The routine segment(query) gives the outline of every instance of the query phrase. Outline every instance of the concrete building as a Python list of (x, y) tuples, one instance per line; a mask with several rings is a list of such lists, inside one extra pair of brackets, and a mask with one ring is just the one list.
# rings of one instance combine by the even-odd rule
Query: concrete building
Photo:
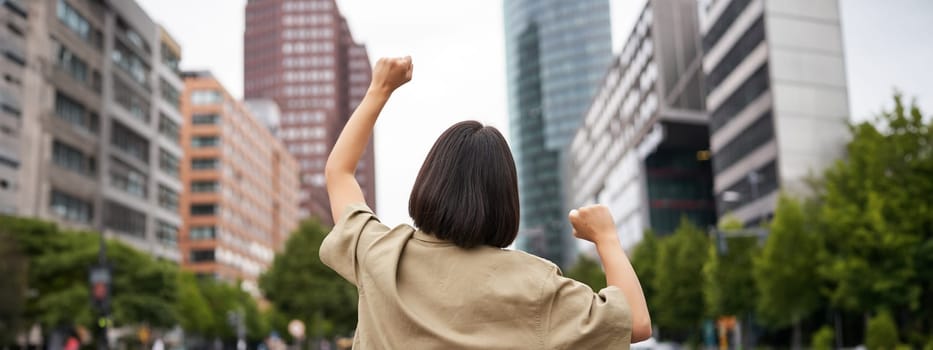
[(26, 4), (20, 0), (0, 0), (0, 73), (3, 78), (0, 82), (0, 214), (17, 214), (19, 211), (17, 203), (21, 190), (19, 184), (19, 170), (21, 163), (20, 150), (23, 109), (21, 102), (23, 98), (23, 80), (26, 67), (26, 44), (29, 31), (28, 20), (29, 13)]
[(815, 175), (842, 155), (848, 136), (846, 124), (849, 115), (847, 89), (839, 9), (837, 0), (718, 0), (705, 2), (700, 21), (704, 52), (703, 64), (707, 85), (706, 105), (710, 113), (710, 144), (713, 157), (714, 188), (719, 216), (730, 213), (746, 223), (755, 223), (771, 217), (779, 191), (806, 193), (804, 179), (809, 175)]
[(608, 0), (563, 1), (559, 0), (505, 0), (504, 5), (506, 56), (511, 144), (518, 171), (521, 215), (520, 232), (516, 243), (519, 248), (550, 260), (562, 266), (570, 265), (576, 247), (567, 222), (563, 194), (564, 179), (561, 171), (562, 155), (578, 127), (611, 58), (610, 13)]
[(181, 230), (180, 248), (184, 267), (200, 275), (208, 275), (231, 282), (241, 280), (243, 289), (258, 294), (257, 277), (271, 265), (275, 252), (281, 250), (287, 237), (298, 225), (298, 194), (299, 184), (297, 163), (285, 148), (245, 106), (234, 99), (209, 72), (185, 72), (185, 91), (182, 96), (182, 142), (185, 152), (181, 168), (181, 176), (185, 189), (181, 197), (181, 208), (184, 225)]
[[(31, 1), (4, 1), (3, 16), (12, 22), (25, 39), (2, 40), (6, 53), (3, 65), (5, 82), (20, 89), (19, 102), (7, 109), (9, 99), (4, 98), (4, 110), (14, 110), (3, 115), (5, 133), (19, 145), (18, 155), (13, 155), (4, 135), (2, 158), (15, 158), (13, 162), (3, 161), (5, 165), (18, 164), (18, 178), (13, 187), (16, 193), (15, 214), (53, 220), (67, 227), (98, 230), (161, 258), (178, 262), (177, 231), (181, 224), (178, 208), (178, 198), (182, 188), (177, 167), (182, 155), (178, 133), (180, 123), (179, 94), (182, 84), (177, 67), (180, 56), (179, 46), (133, 1), (61, 0), (35, 0)], [(17, 125), (6, 123), (16, 112), (20, 114)], [(5, 178), (8, 170), (0, 170)]]
[(569, 148), (568, 167), (569, 180), (567, 197), (573, 207), (596, 203), (606, 204), (613, 214), (623, 246), (628, 249), (641, 240), (644, 231), (650, 228), (660, 235), (673, 232), (684, 216), (702, 228), (714, 224), (716, 219), (715, 204), (712, 195), (712, 178), (708, 147), (707, 116), (704, 111), (703, 77), (696, 2), (692, 0), (648, 0), (619, 55), (614, 58), (602, 84)]
[[(302, 216), (314, 216), (326, 224), (332, 224), (329, 201), (324, 184), (324, 164), (346, 121), (367, 90), (371, 76), (370, 64), (365, 46), (354, 41), (344, 18), (340, 13), (334, 0), (251, 0), (247, 2), (244, 41), (244, 53), (245, 99), (265, 98), (274, 100), (282, 110), (279, 137), (298, 161), (301, 169), (301, 192)], [(375, 209), (375, 170), (373, 146), (371, 141), (358, 167), (357, 177), (369, 206)]]

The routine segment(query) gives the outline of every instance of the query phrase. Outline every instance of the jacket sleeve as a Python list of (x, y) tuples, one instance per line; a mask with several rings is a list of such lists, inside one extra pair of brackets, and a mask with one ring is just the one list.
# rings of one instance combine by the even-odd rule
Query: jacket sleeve
[(377, 238), (391, 230), (382, 224), (369, 207), (364, 203), (355, 203), (347, 206), (344, 210), (342, 215), (332, 230), (324, 239), (319, 251), (321, 261), (351, 283), (359, 287), (357, 277), (359, 270), (360, 257), (365, 255), (366, 248)]
[(542, 321), (545, 328), (545, 341), (547, 349), (628, 349), (631, 341), (632, 323), (631, 310), (621, 290), (613, 286), (606, 287), (596, 293), (588, 286), (572, 279), (561, 276), (559, 270), (555, 267), (549, 277), (551, 283), (545, 283), (544, 291), (545, 303)]

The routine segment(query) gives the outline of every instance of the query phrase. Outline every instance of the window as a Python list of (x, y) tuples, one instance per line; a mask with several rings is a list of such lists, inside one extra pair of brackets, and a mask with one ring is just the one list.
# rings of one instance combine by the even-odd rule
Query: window
[(148, 154), (149, 150), (148, 145), (148, 141), (143, 137), (137, 134), (118, 122), (114, 121), (113, 126), (111, 140), (111, 144), (115, 146), (125, 153), (145, 163), (148, 163)]
[(90, 223), (92, 216), (92, 206), (90, 202), (54, 189), (51, 192), (51, 211), (61, 218), (70, 221), (82, 223)]
[(180, 72), (179, 65), (180, 60), (179, 55), (165, 42), (161, 42), (161, 56), (163, 64), (164, 64), (170, 68), (177, 74)]
[(177, 243), (178, 227), (167, 222), (161, 220), (157, 220), (156, 235), (157, 240), (164, 245), (169, 246), (175, 246)]
[(768, 65), (764, 64), (747, 80), (730, 95), (716, 110), (712, 112), (710, 119), (710, 126), (711, 132), (715, 132), (730, 121), (749, 104), (768, 90), (770, 83), (768, 72)]
[[(777, 174), (776, 162), (772, 161), (742, 178), (722, 192), (717, 197), (717, 207), (720, 213), (725, 213), (741, 207), (758, 199), (765, 196), (778, 189), (779, 181)], [(738, 200), (726, 201), (722, 193), (730, 192), (739, 194)]]
[(60, 92), (56, 92), (55, 108), (56, 114), (59, 118), (95, 134), (97, 133), (98, 121), (98, 117), (95, 113), (90, 113), (83, 105)]
[(162, 98), (172, 106), (176, 109), (178, 109), (180, 104), (180, 95), (179, 91), (164, 79), (160, 79), (160, 87)]
[(158, 187), (158, 202), (161, 207), (170, 210), (174, 211), (178, 209), (178, 193), (171, 189), (160, 184)]
[(136, 169), (130, 165), (116, 158), (111, 157), (110, 180), (112, 186), (132, 195), (142, 198), (146, 198), (147, 194), (147, 176), (142, 172)]
[(754, 122), (730, 141), (712, 157), (715, 173), (719, 173), (742, 159), (760, 146), (766, 143), (774, 138), (774, 125), (771, 112), (767, 111)]
[(211, 262), (215, 261), (215, 253), (213, 249), (203, 249), (199, 250), (191, 250), (189, 258), (190, 262), (194, 263), (203, 262)]
[(704, 51), (708, 52), (721, 38), (742, 12), (752, 0), (733, 0), (724, 10), (707, 32), (703, 39), (703, 43)]
[(173, 121), (165, 115), (160, 114), (159, 126), (159, 130), (160, 134), (171, 140), (177, 144), (180, 138), (180, 129), (179, 124)]
[(754, 23), (712, 70), (707, 77), (707, 82), (709, 87), (708, 91), (714, 91), (734, 70), (759, 44), (765, 40), (765, 35), (764, 20), (762, 16)]
[(214, 158), (193, 158), (191, 166), (193, 170), (217, 169), (218, 164), (218, 159)]
[(104, 224), (107, 229), (113, 230), (122, 233), (142, 238), (145, 237), (146, 227), (146, 218), (145, 214), (122, 205), (112, 201), (107, 201), (105, 205), (105, 213)]
[(120, 41), (114, 41), (114, 48), (111, 55), (112, 61), (138, 83), (144, 87), (147, 87), (149, 68), (144, 59), (133, 52)]
[(53, 143), (53, 160), (55, 164), (63, 168), (71, 170), (83, 175), (91, 177), (95, 175), (95, 162), (93, 157), (85, 155), (83, 152), (71, 146), (56, 140)]
[(147, 123), (149, 122), (150, 103), (147, 98), (137, 93), (128, 85), (123, 82), (123, 80), (113, 75), (114, 91), (114, 99), (133, 116)]
[(159, 166), (161, 170), (167, 174), (177, 178), (179, 175), (179, 158), (173, 155), (164, 149), (159, 149)]
[(65, 46), (53, 40), (53, 45), (58, 48), (56, 54), (57, 65), (69, 75), (76, 80), (87, 85), (92, 86), (90, 70), (85, 61), (78, 57)]
[(117, 33), (127, 40), (131, 45), (132, 45), (139, 49), (148, 54), (151, 52), (149, 46), (139, 34), (135, 30), (130, 27), (130, 25), (121, 18), (117, 18), (117, 27), (116, 25)]
[(199, 148), (203, 148), (216, 147), (219, 143), (219, 138), (215, 136), (197, 136), (192, 138), (192, 147)]
[(10, 10), (15, 14), (23, 18), (28, 18), (28, 10), (22, 2), (22, 0), (8, 0), (1, 3), (3, 4)]
[(190, 212), (191, 216), (212, 216), (216, 214), (217, 209), (215, 204), (192, 204), (190, 208)]
[(98, 30), (94, 29), (86, 19), (74, 8), (64, 0), (58, 0), (57, 12), (57, 16), (60, 21), (73, 32), (81, 38), (96, 48), (102, 48), (102, 33)]
[(215, 114), (196, 114), (192, 116), (192, 123), (195, 125), (211, 125), (218, 124), (219, 120), (219, 115)]
[(8, 91), (4, 90), (0, 90), (0, 109), (4, 112), (8, 113), (16, 117), (21, 117), (21, 108), (19, 103), (19, 99), (11, 95)]
[(216, 181), (195, 181), (191, 183), (191, 191), (194, 192), (204, 193), (205, 192), (217, 192), (219, 186)]
[(191, 230), (188, 235), (190, 240), (210, 240), (216, 238), (216, 228), (213, 226), (196, 226), (191, 228)]
[(202, 105), (219, 104), (223, 102), (223, 97), (218, 91), (214, 90), (196, 90), (191, 93), (191, 103), (194, 105)]

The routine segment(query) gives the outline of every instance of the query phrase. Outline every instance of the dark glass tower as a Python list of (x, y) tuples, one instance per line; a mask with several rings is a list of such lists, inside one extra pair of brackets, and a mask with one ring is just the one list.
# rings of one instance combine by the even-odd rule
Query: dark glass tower
[(557, 0), (505, 0), (504, 5), (511, 142), (518, 169), (522, 214), (518, 244), (519, 248), (566, 267), (574, 252), (567, 222), (563, 198), (564, 186), (562, 166), (563, 153), (577, 128), (608, 65), (611, 55), (610, 13), (608, 0), (561, 1)]

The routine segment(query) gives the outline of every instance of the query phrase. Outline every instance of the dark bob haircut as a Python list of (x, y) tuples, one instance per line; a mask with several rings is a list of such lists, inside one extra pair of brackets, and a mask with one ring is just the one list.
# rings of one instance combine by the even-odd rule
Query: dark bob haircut
[(418, 228), (434, 235), (440, 239), (450, 241), (459, 247), (468, 248), (483, 245), (504, 248), (513, 242), (517, 235), (519, 223), (519, 204), (518, 185), (515, 164), (505, 139), (498, 130), (475, 121), (464, 121), (451, 126), (437, 140), (428, 154), (415, 181), (410, 198), (409, 213)]

